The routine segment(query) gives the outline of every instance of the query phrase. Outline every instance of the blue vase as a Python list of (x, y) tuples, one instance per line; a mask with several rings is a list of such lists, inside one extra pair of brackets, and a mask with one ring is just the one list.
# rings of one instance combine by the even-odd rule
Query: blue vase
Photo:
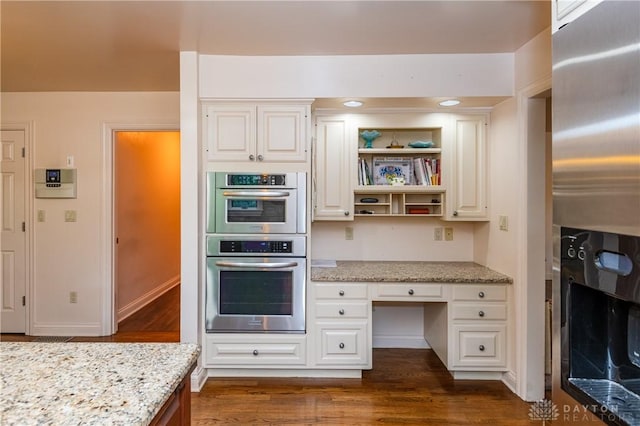
[(372, 144), (374, 140), (380, 136), (382, 136), (380, 132), (376, 130), (365, 130), (360, 133), (360, 135), (365, 142), (364, 148), (372, 148), (373, 146)]

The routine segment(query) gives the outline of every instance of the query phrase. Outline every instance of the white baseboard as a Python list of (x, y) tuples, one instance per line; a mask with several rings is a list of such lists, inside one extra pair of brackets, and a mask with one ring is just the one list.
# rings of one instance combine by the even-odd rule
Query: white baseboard
[(208, 377), (208, 370), (203, 368), (198, 364), (191, 375), (191, 392), (200, 392), (206, 381)]
[(31, 328), (29, 334), (31, 336), (103, 336), (101, 324), (97, 323), (89, 323), (81, 324), (83, 323), (63, 324), (49, 324), (35, 323)]
[(373, 337), (373, 348), (396, 348), (419, 349), (429, 349), (430, 346), (422, 336), (400, 336), (378, 335)]
[(180, 275), (176, 275), (140, 297), (118, 310), (117, 315), (117, 322), (120, 322), (130, 316), (167, 292), (176, 286), (180, 284)]

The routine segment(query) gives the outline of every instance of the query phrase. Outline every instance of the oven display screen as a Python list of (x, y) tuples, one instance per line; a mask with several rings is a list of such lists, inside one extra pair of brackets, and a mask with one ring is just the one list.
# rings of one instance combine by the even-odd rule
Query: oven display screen
[(246, 241), (243, 245), (243, 252), (249, 252), (253, 253), (256, 252), (261, 253), (268, 252), (270, 248), (269, 242), (263, 241)]
[(239, 174), (237, 175), (228, 175), (228, 184), (235, 186), (254, 186), (263, 184), (263, 175), (253, 175), (245, 174), (241, 175)]
[(254, 210), (258, 208), (258, 206), (259, 200), (230, 200), (230, 208), (235, 209), (249, 209)]

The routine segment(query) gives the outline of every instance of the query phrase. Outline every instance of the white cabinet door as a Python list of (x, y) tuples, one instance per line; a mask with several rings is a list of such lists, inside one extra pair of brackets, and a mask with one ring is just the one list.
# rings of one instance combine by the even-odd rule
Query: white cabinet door
[(316, 122), (316, 142), (314, 152), (315, 165), (314, 170), (315, 197), (313, 220), (353, 220), (353, 190), (356, 159), (355, 154), (357, 147), (357, 141), (353, 139), (351, 127), (346, 117), (342, 116), (318, 116)]
[(310, 104), (280, 103), (276, 102), (261, 104), (239, 102), (235, 103), (213, 102), (203, 102), (203, 135), (207, 149), (207, 160), (214, 162), (284, 163), (297, 162), (306, 163), (308, 159), (308, 140), (310, 117)]
[(251, 161), (250, 156), (255, 156), (256, 142), (256, 108), (252, 105), (229, 105), (209, 104), (203, 106), (203, 116), (204, 136), (206, 141), (208, 161)]
[(307, 119), (310, 113), (308, 106), (286, 105), (270, 105), (257, 107), (257, 134), (256, 161), (273, 162), (305, 162), (307, 158), (308, 147), (307, 138)]
[(451, 145), (452, 167), (452, 175), (450, 181), (450, 185), (447, 189), (447, 220), (488, 220), (486, 185), (486, 128), (487, 122), (485, 114), (474, 116), (455, 116), (453, 130), (455, 134)]

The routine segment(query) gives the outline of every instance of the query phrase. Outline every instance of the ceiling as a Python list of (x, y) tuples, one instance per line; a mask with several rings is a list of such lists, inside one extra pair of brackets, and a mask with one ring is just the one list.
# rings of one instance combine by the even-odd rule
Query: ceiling
[(1, 90), (6, 91), (179, 91), (179, 50), (193, 50), (206, 54), (237, 55), (346, 55), (464, 53), (496, 53), (513, 52), (550, 25), (550, 0), (471, 1), (342, 1), (338, 0), (300, 1), (4, 1), (0, 2), (1, 68)]

